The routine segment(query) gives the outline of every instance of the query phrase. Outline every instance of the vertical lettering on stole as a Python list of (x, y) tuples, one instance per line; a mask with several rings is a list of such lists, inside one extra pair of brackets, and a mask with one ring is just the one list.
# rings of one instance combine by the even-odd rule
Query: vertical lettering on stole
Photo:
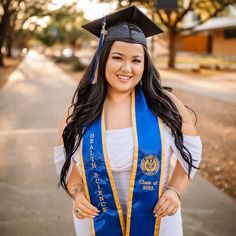
[(97, 166), (96, 164), (94, 150), (94, 145), (93, 147), (95, 135), (96, 134), (92, 133), (90, 135), (90, 143), (89, 154), (90, 158), (91, 166), (94, 171), (94, 173), (93, 175), (95, 179), (95, 182), (97, 189), (98, 196), (97, 196), (99, 200), (99, 205), (100, 205), (102, 210), (104, 213), (107, 212), (108, 208), (107, 207), (107, 202), (105, 200), (103, 193), (102, 188), (100, 184), (100, 179), (99, 174), (96, 170)]

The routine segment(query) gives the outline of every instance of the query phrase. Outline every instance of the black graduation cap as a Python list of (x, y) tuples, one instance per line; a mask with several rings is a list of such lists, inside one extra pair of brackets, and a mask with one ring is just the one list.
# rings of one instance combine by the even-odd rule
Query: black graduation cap
[(140, 43), (146, 47), (146, 38), (163, 32), (157, 25), (144, 14), (135, 6), (130, 7), (126, 8), (106, 16), (93, 21), (87, 24), (82, 26), (82, 27), (96, 36), (100, 38), (102, 26), (105, 19), (106, 25), (107, 35), (105, 35), (104, 42), (109, 41), (115, 41), (117, 40), (122, 41), (126, 41), (136, 43)]
[(122, 41), (132, 43), (137, 43), (147, 47), (146, 38), (163, 32), (157, 25), (144, 14), (135, 6), (130, 7), (126, 8), (106, 16), (93, 21), (89, 23), (82, 26), (82, 27), (96, 36), (100, 38), (97, 52), (96, 53), (96, 58), (93, 75), (90, 79), (90, 82), (93, 82), (97, 65), (98, 59), (103, 43), (110, 41)]

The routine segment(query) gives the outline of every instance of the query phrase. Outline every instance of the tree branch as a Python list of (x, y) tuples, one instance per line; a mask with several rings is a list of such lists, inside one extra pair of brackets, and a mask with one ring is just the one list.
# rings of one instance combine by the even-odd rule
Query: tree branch
[(161, 10), (157, 10), (156, 12), (163, 24), (167, 27), (168, 27), (168, 22), (164, 19), (162, 15)]
[(179, 14), (175, 22), (175, 25), (174, 26), (176, 27), (178, 23), (178, 22), (182, 21), (184, 17), (192, 8), (194, 1), (195, 0), (191, 0), (189, 3), (188, 7), (187, 8), (183, 10), (183, 12)]

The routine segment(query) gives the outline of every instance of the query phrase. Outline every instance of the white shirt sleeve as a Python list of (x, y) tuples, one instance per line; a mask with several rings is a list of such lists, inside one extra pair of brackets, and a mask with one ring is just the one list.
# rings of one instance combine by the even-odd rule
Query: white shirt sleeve
[[(59, 177), (63, 166), (66, 159), (65, 156), (65, 152), (64, 145), (58, 145), (60, 146), (55, 146), (54, 149), (54, 162), (56, 169), (57, 174)], [(78, 161), (75, 160), (76, 155), (74, 155), (73, 154), (72, 159), (68, 172), (67, 171), (66, 183), (68, 182), (70, 174), (71, 174), (72, 168), (74, 163)]]
[[(200, 137), (201, 136), (191, 136), (183, 134), (183, 142), (184, 146), (188, 149), (192, 156), (194, 166), (199, 167), (200, 161), (201, 163), (202, 149), (202, 143)], [(180, 153), (175, 144), (174, 140), (174, 136), (172, 136), (172, 139), (170, 144), (172, 149), (174, 153), (184, 170), (188, 173), (188, 164), (182, 157)], [(193, 178), (196, 173), (197, 169), (192, 167), (190, 177)]]

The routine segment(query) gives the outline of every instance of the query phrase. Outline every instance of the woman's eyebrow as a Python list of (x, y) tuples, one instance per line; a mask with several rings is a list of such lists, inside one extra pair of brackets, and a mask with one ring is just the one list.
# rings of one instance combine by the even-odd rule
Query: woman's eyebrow
[(123, 56), (123, 54), (118, 52), (113, 52), (110, 54), (117, 54)]
[[(113, 52), (110, 54), (117, 54), (121, 56), (123, 56), (125, 55), (119, 52)], [(143, 58), (143, 56), (141, 55), (135, 55), (131, 57), (133, 58), (137, 58), (138, 57)]]

